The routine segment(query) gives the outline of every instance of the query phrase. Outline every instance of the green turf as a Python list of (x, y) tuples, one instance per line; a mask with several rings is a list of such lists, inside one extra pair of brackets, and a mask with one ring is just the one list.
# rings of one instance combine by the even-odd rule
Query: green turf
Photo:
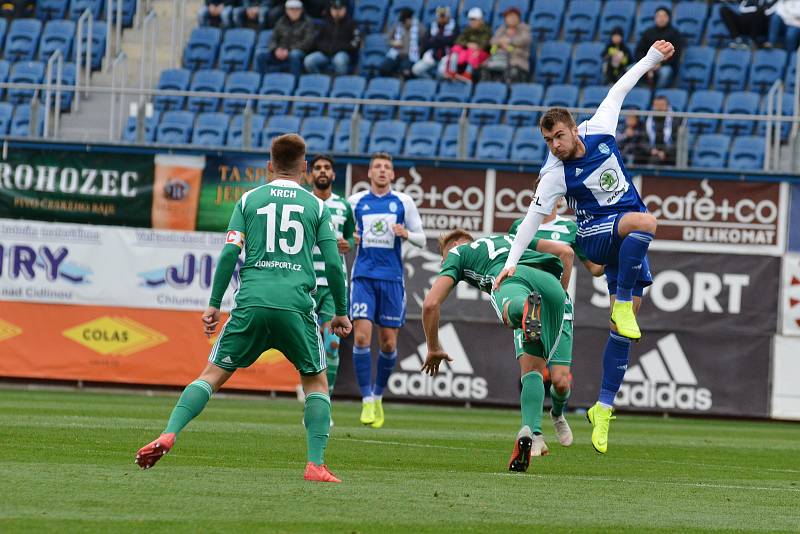
[(617, 531), (760, 530), (797, 531), (800, 526), (800, 426), (795, 424), (622, 416), (613, 423), (608, 455), (598, 456), (588, 443), (589, 426), (581, 416), (569, 415), (577, 442), (567, 450), (555, 442), (549, 420), (543, 425), (553, 454), (535, 461), (527, 474), (509, 474), (505, 469), (519, 419), (515, 411), (387, 405), (387, 424), (381, 431), (359, 426), (357, 404), (334, 402), (335, 426), (326, 461), (344, 481), (343, 485), (305, 483), (302, 479), (305, 452), (300, 403), (288, 400), (217, 398), (182, 434), (177, 447), (152, 470), (140, 472), (133, 463), (134, 452), (160, 432), (177, 397), (0, 390), (0, 532), (18, 531), (189, 532), (394, 532)]

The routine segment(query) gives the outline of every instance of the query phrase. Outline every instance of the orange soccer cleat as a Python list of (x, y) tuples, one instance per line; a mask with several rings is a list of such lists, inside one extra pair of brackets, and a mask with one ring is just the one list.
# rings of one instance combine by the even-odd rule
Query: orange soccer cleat
[(141, 448), (137, 453), (135, 458), (135, 462), (141, 469), (148, 469), (154, 466), (159, 459), (173, 448), (176, 437), (174, 433), (170, 433), (161, 435), (155, 440)]
[(312, 462), (308, 462), (304, 474), (304, 479), (309, 481), (322, 482), (328, 482), (341, 483), (340, 479), (333, 475), (325, 464), (317, 465)]

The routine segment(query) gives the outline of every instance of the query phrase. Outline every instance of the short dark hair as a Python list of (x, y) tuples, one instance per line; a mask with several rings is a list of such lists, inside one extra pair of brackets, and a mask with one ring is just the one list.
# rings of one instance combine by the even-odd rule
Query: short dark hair
[(371, 167), (374, 161), (380, 159), (390, 161), (388, 162), (393, 163), (393, 159), (391, 155), (387, 152), (376, 152), (371, 155), (369, 163), (369, 167)]
[(439, 248), (440, 254), (443, 254), (447, 246), (451, 243), (464, 238), (468, 239), (470, 241), (474, 240), (473, 236), (468, 232), (460, 227), (449, 232), (440, 235), (438, 239)]
[(665, 12), (665, 13), (671, 20), (672, 15), (671, 11), (668, 7), (661, 5), (663, 6), (660, 6), (655, 10), (654, 15), (661, 11)]
[(668, 105), (670, 103), (668, 98), (666, 95), (662, 94), (658, 94), (653, 98), (654, 102), (656, 100), (663, 100), (667, 102)]
[(271, 143), (270, 152), (270, 158), (275, 172), (294, 172), (298, 170), (302, 161), (305, 159), (306, 147), (305, 141), (300, 135), (294, 134), (285, 134), (274, 138)]
[(541, 118), (539, 124), (540, 128), (544, 130), (552, 130), (557, 123), (561, 122), (571, 128), (576, 126), (575, 120), (571, 113), (567, 109), (559, 107), (554, 107), (547, 110)]
[(310, 168), (314, 166), (316, 162), (323, 160), (328, 161), (332, 168), (336, 164), (333, 157), (329, 155), (325, 154), (318, 154), (313, 157), (310, 163)]

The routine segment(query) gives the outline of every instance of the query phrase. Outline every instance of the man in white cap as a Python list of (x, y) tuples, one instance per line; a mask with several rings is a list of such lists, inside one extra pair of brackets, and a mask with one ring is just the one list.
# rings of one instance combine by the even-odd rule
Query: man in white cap
[(492, 35), (489, 27), (483, 20), (483, 11), (477, 7), (473, 7), (468, 12), (468, 25), (459, 36), (448, 57), (446, 72), (447, 77), (464, 81), (471, 81), (473, 72), (490, 56), (488, 52)]
[(302, 0), (287, 0), (285, 4), (285, 15), (276, 23), (269, 45), (269, 53), (264, 56), (255, 58), (260, 72), (288, 71), (297, 77), (302, 74), (304, 57), (313, 47), (316, 34), (313, 22), (304, 13)]

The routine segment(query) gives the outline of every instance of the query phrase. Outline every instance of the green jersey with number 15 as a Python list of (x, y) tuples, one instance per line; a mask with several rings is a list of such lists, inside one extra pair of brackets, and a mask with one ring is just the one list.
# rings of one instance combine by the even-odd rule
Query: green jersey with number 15
[(240, 287), (236, 295), (236, 307), (258, 306), (310, 313), (314, 307), (312, 295), (317, 285), (312, 252), (317, 243), (327, 240), (337, 240), (329, 212), (322, 201), (293, 181), (287, 180), (274, 180), (270, 183), (246, 192), (235, 206), (228, 228), (228, 243), (239, 233), (243, 234), (245, 261), (240, 271)]

